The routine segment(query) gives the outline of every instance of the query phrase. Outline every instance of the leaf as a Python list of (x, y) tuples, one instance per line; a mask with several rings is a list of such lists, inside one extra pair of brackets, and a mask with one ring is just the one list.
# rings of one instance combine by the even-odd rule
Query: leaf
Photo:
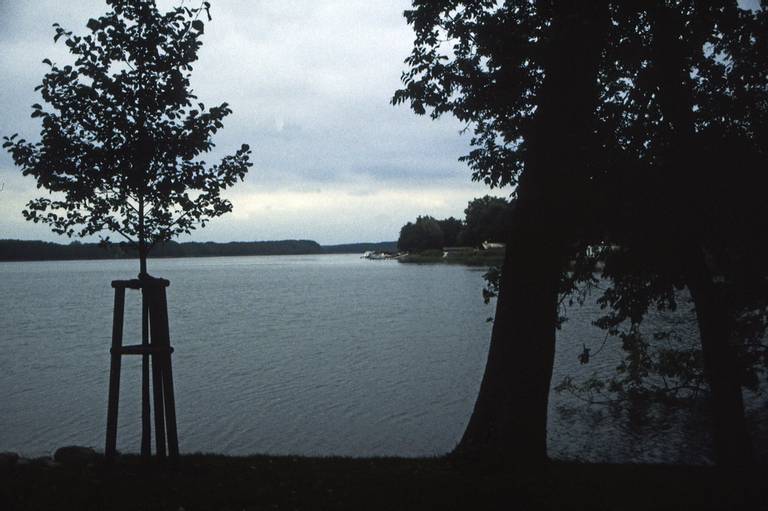
[(33, 109), (38, 110), (42, 109), (42, 107), (41, 105), (36, 103), (37, 104), (33, 104), (32, 107)]
[(91, 18), (88, 22), (86, 26), (87, 26), (87, 28), (94, 32), (101, 28), (101, 25), (98, 20)]
[(194, 20), (192, 23), (192, 28), (193, 28), (198, 32), (202, 34), (203, 32), (204, 34), (204, 23), (200, 20)]
[(47, 58), (46, 58), (41, 62), (50, 66), (52, 66), (52, 62)]

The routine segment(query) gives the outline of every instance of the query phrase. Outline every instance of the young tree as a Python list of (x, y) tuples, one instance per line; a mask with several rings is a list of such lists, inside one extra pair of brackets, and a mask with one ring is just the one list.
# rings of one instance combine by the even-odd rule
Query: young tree
[(106, 0), (112, 10), (100, 18), (87, 21), (88, 34), (76, 35), (55, 23), (54, 42), (63, 39), (75, 61), (62, 67), (46, 58), (43, 62), (51, 68), (38, 88), (46, 105), (32, 104), (32, 117), (42, 119), (41, 141), (34, 143), (10, 135), (3, 144), (25, 175), (34, 176), (39, 187), (49, 190), (53, 195), (30, 200), (24, 213), (26, 220), (48, 224), (55, 233), (70, 236), (100, 235), (107, 242), (111, 231), (137, 248), (141, 275), (146, 274), (146, 259), (153, 245), (190, 231), (231, 210), (233, 205), (221, 196), (221, 192), (243, 178), (251, 165), (247, 144), (212, 166), (199, 158), (214, 147), (210, 137), (223, 127), (222, 119), (232, 112), (227, 103), (206, 109), (190, 88), (190, 75), (200, 47), (205, 24), (199, 17), (210, 8), (208, 1), (195, 9), (178, 7), (161, 14), (153, 0)]

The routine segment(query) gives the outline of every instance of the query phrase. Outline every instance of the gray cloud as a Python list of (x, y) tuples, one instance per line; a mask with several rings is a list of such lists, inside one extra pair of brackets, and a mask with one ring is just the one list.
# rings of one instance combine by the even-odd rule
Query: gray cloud
[[(216, 137), (216, 151), (205, 160), (212, 161), (248, 142), (254, 150), (255, 165), (245, 183), (231, 193), (236, 211), (195, 234), (193, 238), (214, 240), (307, 237), (326, 243), (397, 238), (398, 227), (417, 214), (460, 215), (468, 200), (488, 192), (482, 185), (470, 183), (469, 171), (456, 159), (468, 150), (466, 137), (459, 136), (460, 125), (450, 118), (436, 122), (414, 115), (408, 108), (389, 105), (411, 46), (412, 34), (401, 15), (410, 3), (405, 0), (380, 1), (360, 0), (258, 0), (212, 0), (213, 22), (207, 23), (204, 44), (193, 74), (193, 88), (206, 106), (228, 101), (234, 111)], [(46, 70), (41, 60), (48, 57), (63, 64), (69, 60), (61, 44), (53, 45), (51, 25), (55, 21), (74, 31), (83, 31), (88, 18), (98, 16), (107, 9), (103, 0), (45, 1), (1, 1), (0, 38), (2, 75), (0, 79), (0, 135), (19, 131), (29, 140), (39, 132), (39, 125), (29, 117), (29, 105), (40, 100), (33, 90)], [(40, 193), (29, 179), (20, 179), (7, 154), (0, 155), (0, 179), (8, 184), (0, 199), (0, 237), (54, 239), (43, 227), (24, 224), (19, 205)], [(182, 0), (158, 0), (160, 6), (178, 5)], [(197, 0), (184, 0), (185, 5), (198, 6)]]

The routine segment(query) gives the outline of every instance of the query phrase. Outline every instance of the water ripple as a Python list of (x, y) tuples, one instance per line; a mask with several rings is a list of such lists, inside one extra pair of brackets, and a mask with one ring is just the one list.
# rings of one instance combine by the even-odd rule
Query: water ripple
[[(456, 266), (403, 265), (395, 262), (373, 263), (351, 256), (260, 257), (151, 260), (151, 271), (172, 281), (168, 293), (181, 450), (234, 454), (379, 455), (428, 456), (447, 452), (455, 446), (469, 417), (479, 387), (488, 347), (492, 309), (481, 302), (482, 272)], [(112, 309), (111, 279), (132, 277), (136, 271), (133, 261), (85, 261), (81, 262), (0, 263), (0, 311), (0, 450), (16, 450), (31, 455), (47, 454), (64, 444), (103, 445)], [(705, 424), (689, 424), (686, 417), (673, 415), (655, 426), (629, 425), (625, 417), (610, 417), (604, 409), (577, 407), (567, 396), (552, 394), (548, 441), (553, 456), (608, 461), (706, 461), (711, 458)], [(570, 319), (559, 333), (554, 383), (568, 373), (585, 378), (591, 371), (612, 372), (620, 355), (615, 343), (584, 369), (574, 363), (583, 343), (593, 348), (602, 342), (603, 333), (590, 324), (600, 310), (593, 302), (571, 309)], [(140, 430), (139, 359), (130, 357), (124, 360), (117, 447), (126, 452), (138, 451)], [(140, 336), (140, 304), (137, 293), (129, 293), (126, 304), (125, 343), (136, 343)], [(695, 333), (689, 319), (680, 316), (673, 319)]]

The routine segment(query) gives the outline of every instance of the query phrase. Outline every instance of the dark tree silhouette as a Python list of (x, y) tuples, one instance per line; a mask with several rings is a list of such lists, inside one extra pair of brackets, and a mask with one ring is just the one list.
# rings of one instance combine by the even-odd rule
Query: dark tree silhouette
[(457, 246), (459, 243), (460, 234), (464, 228), (464, 223), (460, 220), (453, 217), (437, 220), (443, 235), (443, 246)]
[[(766, 139), (766, 12), (740, 10), (735, 3), (658, 2), (598, 2), (587, 7), (565, 2), (414, 2), (414, 9), (405, 13), (416, 32), (416, 42), (394, 102), (408, 101), (418, 114), (431, 107), (433, 117), (449, 112), (474, 127), (473, 150), (465, 158), (477, 179), (492, 185), (516, 184), (517, 205), (512, 221), (488, 363), (475, 410), (457, 453), (484, 452), (541, 460), (545, 455), (546, 402), (551, 369), (557, 292), (572, 293), (580, 283), (593, 281), (594, 262), (602, 259), (613, 286), (602, 299), (615, 313), (606, 319), (606, 327), (628, 319), (637, 325), (650, 306), (674, 307), (676, 289), (687, 287), (691, 292), (700, 328), (706, 379), (711, 387), (718, 463), (731, 465), (749, 462), (749, 440), (745, 430), (737, 357), (756, 358), (742, 344), (734, 351), (734, 336), (741, 332), (753, 339), (765, 331), (765, 319), (756, 319), (766, 302), (765, 254), (768, 211), (757, 190), (765, 190)], [(573, 272), (563, 272), (567, 260)]]
[(226, 103), (207, 109), (190, 90), (190, 76), (205, 26), (199, 15), (209, 9), (208, 1), (195, 10), (181, 6), (161, 14), (152, 0), (106, 0), (112, 10), (100, 18), (87, 21), (88, 35), (78, 36), (54, 23), (56, 41), (62, 37), (75, 62), (61, 67), (47, 59), (42, 61), (51, 67), (38, 88), (46, 105), (33, 104), (32, 117), (40, 117), (43, 125), (40, 142), (31, 143), (12, 134), (3, 144), (25, 175), (36, 177), (38, 186), (53, 192), (52, 197), (41, 197), (29, 202), (24, 213), (27, 220), (49, 224), (55, 233), (83, 236), (112, 232), (124, 238), (138, 249), (141, 274), (146, 274), (146, 258), (153, 245), (205, 225), (207, 221), (231, 210), (233, 205), (221, 196), (221, 191), (242, 180), (251, 164), (249, 147), (245, 145), (213, 166), (198, 158), (212, 149), (211, 136), (222, 127), (222, 119), (232, 112)]
[(768, 19), (764, 11), (739, 10), (735, 2), (696, 3), (680, 1), (639, 4), (616, 10), (613, 39), (625, 42), (610, 49), (602, 79), (607, 85), (600, 114), (616, 132), (605, 136), (614, 140), (619, 164), (603, 182), (603, 239), (613, 239), (613, 248), (602, 251), (606, 275), (615, 283), (602, 299), (615, 310), (605, 324), (610, 328), (626, 320), (637, 326), (650, 306), (675, 307), (675, 290), (687, 286), (694, 303), (701, 337), (704, 375), (711, 392), (717, 462), (723, 466), (750, 463), (751, 451), (745, 423), (740, 385), (749, 383), (747, 365), (757, 358), (748, 346), (765, 331), (765, 320), (755, 321), (753, 312), (766, 306), (765, 265), (755, 259), (765, 255), (768, 212), (758, 191), (766, 186), (766, 71), (765, 45)]
[(494, 186), (515, 185), (516, 207), (507, 235), (508, 242), (487, 364), (476, 405), (456, 454), (497, 459), (507, 463), (524, 464), (546, 460), (546, 425), (548, 397), (553, 363), (558, 294), (562, 271), (570, 257), (576, 232), (590, 208), (584, 206), (591, 168), (586, 157), (599, 149), (594, 135), (598, 62), (608, 23), (607, 3), (538, 2), (430, 1), (417, 0), (405, 15), (417, 35), (412, 54), (405, 62), (411, 68), (402, 75), (405, 87), (394, 94), (393, 103), (407, 102), (420, 115), (430, 108), (433, 118), (449, 112), (474, 127), (473, 149), (464, 159), (473, 171), (473, 178)]
[(464, 211), (465, 215), (465, 226), (460, 237), (461, 245), (478, 246), (484, 242), (502, 242), (506, 240), (510, 213), (510, 205), (508, 201), (502, 198), (486, 195), (486, 196), (472, 200)]
[(397, 244), (399, 250), (408, 251), (419, 251), (431, 249), (441, 249), (443, 245), (443, 234), (439, 222), (430, 216), (418, 216), (415, 223), (409, 222), (401, 228), (400, 235)]

